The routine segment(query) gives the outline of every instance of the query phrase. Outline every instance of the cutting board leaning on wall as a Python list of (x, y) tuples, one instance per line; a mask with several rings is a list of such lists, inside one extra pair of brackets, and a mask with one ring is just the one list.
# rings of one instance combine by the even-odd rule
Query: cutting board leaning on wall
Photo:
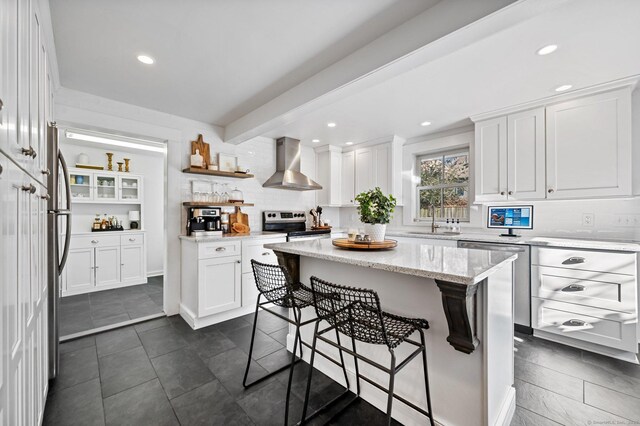
[(231, 214), (230, 215), (230, 222), (232, 231), (236, 233), (249, 233), (250, 231), (249, 223), (249, 219), (247, 214), (242, 212), (240, 208), (236, 206), (236, 212)]
[(202, 134), (199, 134), (197, 140), (191, 142), (191, 155), (194, 155), (198, 149), (201, 156), (202, 155), (204, 161), (203, 162), (204, 169), (207, 169), (211, 162), (210, 150), (210, 146), (208, 143), (204, 142)]

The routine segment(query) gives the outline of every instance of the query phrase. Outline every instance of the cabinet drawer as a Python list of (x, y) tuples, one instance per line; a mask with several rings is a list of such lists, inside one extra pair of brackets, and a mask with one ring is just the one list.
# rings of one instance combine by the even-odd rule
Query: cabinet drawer
[(240, 242), (236, 242), (232, 241), (228, 242), (220, 241), (221, 242), (201, 243), (198, 244), (198, 259), (214, 258), (219, 257), (235, 256), (239, 256), (241, 252), (240, 249)]
[(612, 274), (598, 272), (533, 266), (531, 271), (532, 277), (532, 296), (542, 298), (590, 306), (598, 308), (629, 312), (636, 312), (636, 278), (630, 275)]
[(636, 275), (636, 253), (622, 253), (569, 249), (533, 247), (532, 256), (532, 264), (540, 266), (554, 267), (621, 274)]
[(96, 233), (96, 235), (88, 235), (72, 236), (70, 244), (70, 249), (82, 248), (97, 247), (109, 247), (120, 246), (120, 235), (107, 235)]
[(243, 243), (242, 260), (242, 272), (245, 273), (252, 272), (251, 261), (252, 259), (262, 263), (277, 264), (277, 259), (275, 254), (272, 250), (264, 248), (264, 244), (286, 242), (286, 238), (280, 238), (276, 239), (262, 240)]
[(532, 325), (534, 329), (619, 349), (635, 352), (637, 351), (637, 341), (636, 337), (637, 315), (617, 312), (590, 307), (542, 299), (533, 297), (532, 302)]
[(141, 245), (144, 243), (144, 235), (142, 234), (130, 234), (128, 235), (121, 235), (120, 237), (120, 241), (122, 246)]

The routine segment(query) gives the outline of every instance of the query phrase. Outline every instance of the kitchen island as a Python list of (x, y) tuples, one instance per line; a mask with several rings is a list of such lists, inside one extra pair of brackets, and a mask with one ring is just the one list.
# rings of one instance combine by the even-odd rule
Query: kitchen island
[[(426, 332), (429, 375), (434, 419), (442, 425), (509, 425), (515, 406), (515, 391), (513, 387), (513, 336), (512, 265), (516, 255), (510, 253), (437, 246), (420, 242), (400, 242), (394, 250), (372, 252), (343, 250), (333, 246), (330, 239), (264, 245), (276, 253), (279, 263), (289, 271), (293, 278), (307, 284), (311, 275), (339, 284), (375, 290), (379, 294), (383, 310), (400, 315), (423, 318), (429, 321), (431, 327)], [(412, 361), (396, 378), (395, 392), (420, 407), (426, 407), (423, 385), (421, 362)], [(393, 417), (404, 424), (426, 424), (426, 418), (396, 400), (393, 407)], [(390, 359), (387, 348), (358, 342), (358, 352), (384, 365), (388, 365)], [(386, 407), (386, 395), (362, 380), (361, 397), (384, 411)], [(341, 369), (319, 355), (313, 365), (339, 383), (344, 384)], [(386, 387), (389, 376), (361, 363), (361, 372)], [(352, 359), (346, 355), (351, 387), (355, 392), (355, 378)], [(313, 326), (301, 328), (302, 339), (309, 344), (312, 340)], [(402, 345), (395, 351), (400, 360), (411, 352), (410, 345)], [(339, 359), (335, 349), (319, 342), (318, 349)], [(312, 307), (303, 310), (303, 320), (316, 315)], [(294, 329), (289, 328), (288, 349), (292, 349)], [(310, 351), (305, 350), (304, 359), (309, 361)]]

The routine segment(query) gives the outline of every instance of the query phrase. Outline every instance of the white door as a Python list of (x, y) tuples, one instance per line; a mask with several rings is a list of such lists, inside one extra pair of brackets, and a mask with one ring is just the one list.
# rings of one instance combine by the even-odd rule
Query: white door
[(382, 144), (373, 147), (375, 161), (374, 180), (374, 186), (380, 187), (381, 190), (384, 194), (388, 194), (392, 193), (392, 180), (393, 178), (391, 174), (391, 144)]
[(118, 176), (119, 200), (123, 201), (132, 202), (137, 202), (141, 201), (142, 181), (141, 177), (137, 176)]
[(117, 184), (118, 180), (115, 174), (102, 174), (96, 173), (94, 176), (94, 197), (95, 201), (115, 201), (119, 199)]
[(532, 200), (545, 198), (545, 132), (544, 121), (545, 113), (544, 108), (538, 108), (533, 110), (525, 111), (508, 116), (508, 141), (507, 145), (508, 159), (508, 198), (516, 200)]
[(259, 292), (255, 283), (255, 278), (253, 272), (243, 273), (242, 276), (242, 307), (246, 307), (248, 306), (255, 307), (259, 293)]
[(18, 110), (18, 80), (17, 69), (18, 53), (17, 49), (18, 27), (18, 21), (17, 17), (19, 0), (7, 0), (0, 3), (0, 98), (3, 103), (3, 107), (0, 111), (0, 148), (11, 157), (18, 160)]
[(122, 246), (121, 259), (121, 279), (122, 283), (133, 282), (139, 282), (144, 280), (144, 250), (142, 245), (128, 246)]
[(375, 165), (373, 156), (373, 150), (370, 148), (365, 148), (363, 149), (359, 149), (355, 151), (355, 195), (356, 195), (374, 188), (374, 169)]
[(93, 181), (94, 177), (92, 173), (79, 170), (73, 170), (69, 172), (71, 195), (72, 201), (92, 201), (94, 197), (94, 185)]
[(63, 289), (66, 294), (73, 294), (82, 293), (94, 288), (94, 275), (95, 257), (94, 248), (83, 248), (81, 249), (73, 249), (69, 250), (67, 261), (63, 274), (65, 276)]
[(353, 151), (342, 154), (341, 176), (342, 174), (341, 195), (342, 204), (349, 205), (353, 205), (355, 202), (354, 198), (355, 184), (355, 152)]
[(112, 247), (99, 247), (95, 248), (95, 283), (96, 287), (107, 286), (120, 283), (120, 267), (121, 265), (120, 246), (116, 246)]
[(204, 259), (199, 261), (198, 272), (199, 299), (198, 314), (201, 317), (218, 313), (241, 307), (241, 261), (239, 257), (233, 256), (231, 257)]
[(503, 201), (507, 199), (507, 117), (499, 117), (475, 123), (475, 201), (479, 202), (490, 201)]
[(553, 199), (631, 195), (631, 96), (629, 89), (625, 89), (582, 98), (547, 107), (547, 198)]

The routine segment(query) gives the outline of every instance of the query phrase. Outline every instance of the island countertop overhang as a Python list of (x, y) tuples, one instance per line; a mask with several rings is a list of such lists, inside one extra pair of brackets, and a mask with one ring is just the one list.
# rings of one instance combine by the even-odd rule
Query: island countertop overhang
[(306, 241), (266, 244), (264, 247), (278, 252), (320, 259), (358, 266), (382, 270), (466, 285), (475, 285), (486, 278), (506, 264), (515, 261), (517, 254), (506, 252), (499, 252), (484, 250), (475, 250), (426, 244), (422, 242), (401, 242), (395, 249), (376, 251), (357, 251), (341, 249), (333, 246), (330, 239), (318, 239)]

